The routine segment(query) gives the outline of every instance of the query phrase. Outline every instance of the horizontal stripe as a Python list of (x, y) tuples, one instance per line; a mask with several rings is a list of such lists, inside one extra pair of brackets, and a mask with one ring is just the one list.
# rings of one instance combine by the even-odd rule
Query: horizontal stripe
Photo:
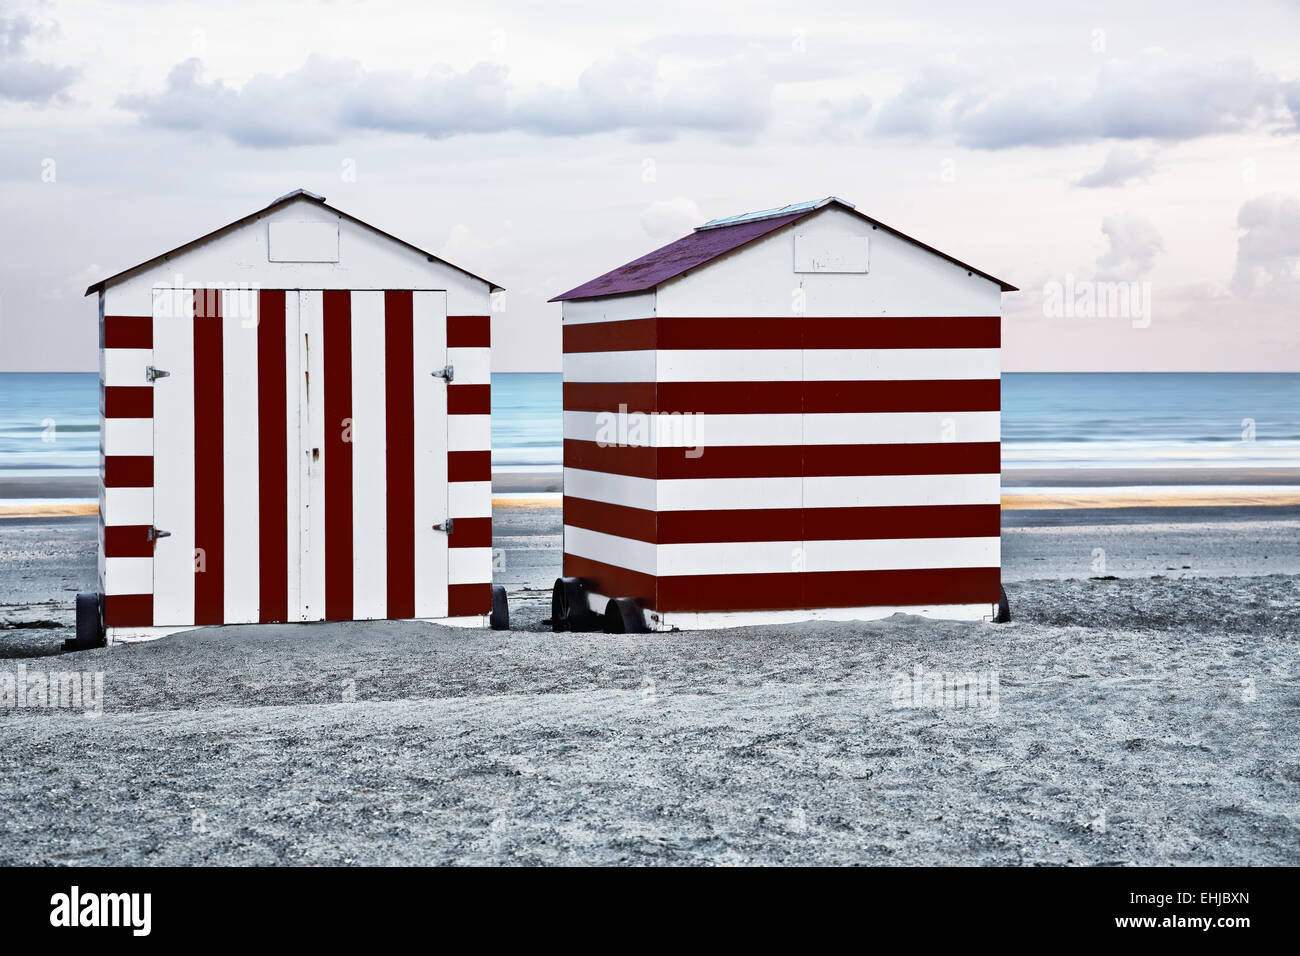
[(667, 511), (809, 508), (844, 508), (940, 505), (998, 505), (1000, 500), (1000, 475), (996, 470), (986, 474), (953, 474), (882, 476), (839, 476), (768, 478), (705, 478), (656, 481), (638, 477), (568, 468), (564, 471), (564, 490), (571, 496), (649, 510)]
[(564, 524), (623, 537), (661, 544), (707, 542), (748, 542), (752, 541), (969, 537), (994, 537), (1000, 534), (1000, 508), (996, 505), (921, 506), (888, 507), (728, 510), (653, 511), (568, 496), (564, 497)]
[(151, 418), (106, 418), (103, 424), (103, 447), (106, 455), (121, 456), (152, 456), (153, 450), (154, 425)]
[(454, 584), (448, 586), (448, 617), (489, 614), (492, 608), (492, 584), (488, 583)]
[(479, 481), (456, 481), (448, 484), (448, 512), (453, 518), (468, 517), (491, 517), (491, 492), (490, 469), (489, 477)]
[(490, 329), (490, 317), (486, 315), (448, 315), (447, 320), (447, 348), (466, 347), (490, 347), (491, 342)]
[(463, 415), (449, 416), (446, 427), (447, 433), (447, 446), (449, 451), (491, 450), (491, 430), (490, 415), (483, 415)]
[(463, 384), (490, 384), (491, 365), (490, 350), (486, 348), (462, 348), (447, 348), (447, 363), (453, 367), (453, 382)]
[(565, 552), (657, 576), (726, 573), (793, 573), (854, 570), (892, 570), (953, 567), (998, 567), (1001, 541), (998, 537), (857, 539), (845, 540), (776, 540), (658, 544), (566, 525), (564, 531)]
[(448, 543), (449, 548), (463, 548), (492, 547), (492, 519), (488, 517), (465, 517), (463, 518), (454, 518), (454, 533), (449, 536)]
[(148, 349), (117, 349), (107, 348), (102, 351), (103, 370), (103, 383), (106, 387), (117, 386), (148, 386), (146, 368), (153, 363), (153, 352)]
[(104, 527), (104, 557), (139, 557), (152, 558), (154, 552), (153, 541), (149, 538), (150, 525), (113, 525)]
[(453, 584), (475, 583), (492, 580), (492, 553), (490, 547), (464, 547), (447, 550), (448, 583)]
[(104, 338), (103, 347), (108, 348), (141, 349), (153, 349), (153, 316), (137, 316), (105, 315), (104, 320)]
[(1000, 471), (999, 443), (995, 442), (947, 442), (933, 443), (776, 446), (736, 446), (708, 447), (696, 458), (691, 448), (602, 447), (595, 442), (564, 440), (564, 467), (658, 479), (873, 475), (974, 474)]
[(448, 451), (448, 482), (474, 482), (491, 480), (491, 451)]
[(148, 525), (154, 519), (154, 491), (151, 485), (140, 487), (103, 487), (102, 494), (104, 503), (103, 516), (105, 523), (109, 525)]
[(153, 593), (141, 594), (109, 594), (104, 596), (104, 619), (106, 627), (145, 627), (153, 625)]
[(123, 487), (153, 487), (153, 456), (117, 456), (109, 455), (104, 458), (104, 484), (106, 488)]
[(958, 379), (954, 380), (764, 382), (565, 382), (563, 386), (563, 406), (566, 411), (611, 411), (625, 405), (629, 411), (672, 413), (757, 414), (998, 411), (1000, 407), (1000, 381), (996, 379)]
[(622, 567), (604, 563), (566, 552), (563, 558), (563, 576), (580, 578), (587, 584), (589, 591), (610, 596), (635, 598), (643, 607), (654, 608), (656, 599), (656, 583), (654, 577)]
[(113, 557), (104, 557), (104, 581), (106, 594), (140, 594), (154, 592), (154, 577), (153, 556)]
[(928, 443), (947, 441), (996, 442), (1000, 440), (1000, 421), (998, 412), (794, 414), (778, 415), (748, 414), (720, 415), (697, 413), (668, 413), (564, 411), (563, 416), (563, 437), (569, 439), (648, 447), (679, 447), (709, 449), (716, 447), (749, 445), (786, 446), (809, 445)]
[(870, 349), (999, 348), (1001, 316), (941, 317), (890, 317), (835, 317), (660, 317), (563, 326), (563, 349), (565, 353), (665, 349), (791, 349), (850, 348)]
[(568, 353), (563, 358), (564, 380), (575, 382), (743, 382), (875, 380), (996, 379), (1000, 377), (1000, 350), (996, 349), (827, 349), (719, 350), (659, 350)]
[(794, 574), (715, 574), (657, 578), (657, 609), (662, 612), (683, 611), (776, 610), (828, 607), (945, 605), (998, 602), (1001, 570), (994, 568), (945, 568), (910, 570), (847, 571)]
[(153, 414), (153, 401), (154, 389), (150, 386), (112, 386), (103, 388), (103, 413), (106, 418), (151, 418)]
[(488, 415), (491, 410), (491, 386), (487, 384), (478, 384), (460, 385), (452, 384), (447, 391), (448, 413), (455, 415), (477, 414)]

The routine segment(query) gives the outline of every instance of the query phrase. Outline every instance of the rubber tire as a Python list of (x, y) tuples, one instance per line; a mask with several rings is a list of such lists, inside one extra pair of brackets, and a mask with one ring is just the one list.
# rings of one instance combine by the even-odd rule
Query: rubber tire
[(509, 631), (509, 615), (508, 600), (505, 588), (501, 586), (492, 586), (492, 609), (490, 615), (490, 626), (492, 630)]
[(646, 633), (648, 629), (645, 624), (644, 616), (640, 608), (632, 598), (613, 598), (608, 601), (604, 616), (604, 629), (606, 633), (620, 634), (627, 633)]
[(552, 627), (554, 632), (593, 630), (593, 617), (598, 625), (600, 619), (590, 613), (585, 583), (580, 578), (564, 577), (556, 579), (553, 589), (551, 615)]
[(994, 618), (994, 623), (1009, 623), (1012, 619), (1007, 596), (1004, 587), (1000, 587), (1000, 599), (998, 603), (996, 614)]
[(105, 646), (105, 633), (102, 618), (102, 597), (97, 593), (78, 593), (75, 603), (76, 613), (75, 639), (65, 642), (66, 649), (77, 650)]

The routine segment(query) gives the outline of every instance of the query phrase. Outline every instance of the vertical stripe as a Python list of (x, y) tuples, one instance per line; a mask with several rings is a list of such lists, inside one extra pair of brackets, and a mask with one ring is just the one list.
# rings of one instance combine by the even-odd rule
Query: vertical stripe
[(447, 383), (432, 373), (447, 364), (446, 327), (446, 292), (415, 292), (413, 296), (413, 370), (415, 481), (415, 616), (422, 618), (445, 617), (448, 609), (448, 540), (445, 531), (435, 529), (434, 525), (444, 525), (448, 517)]
[(298, 515), (299, 620), (322, 620), (324, 616), (325, 572), (324, 512), (325, 508), (325, 467), (327, 460), (321, 395), (324, 381), (323, 342), (323, 300), (321, 291), (303, 291), (298, 294), (300, 311), (298, 339), (299, 360), (302, 371), (298, 384), (298, 403), (303, 440), (299, 456), (301, 466), (299, 473), (301, 504)]
[(412, 293), (408, 291), (385, 292), (385, 386), (387, 495), (386, 499), (387, 615), (391, 618), (410, 618), (415, 616), (415, 473)]
[(385, 401), (385, 338), (384, 293), (377, 291), (357, 291), (352, 293), (352, 425), (350, 433), (353, 461), (352, 515), (353, 525), (353, 616), (360, 621), (387, 617), (387, 534)]
[(259, 470), (260, 426), (259, 421), (258, 294), (251, 289), (223, 291), (221, 315), (224, 379), (223, 384), (223, 433), (224, 499), (232, 504), (224, 512), (224, 623), (251, 623), (260, 620), (260, 489)]
[(224, 364), (220, 291), (199, 289), (193, 291), (194, 495), (195, 552), (194, 624), (221, 624), (224, 616), (224, 461), (223, 396)]
[[(258, 529), (258, 581), (259, 621), (289, 621), (288, 610), (288, 472), (290, 460), (287, 455), (286, 379), (288, 375), (286, 357), (286, 292), (279, 290), (264, 290), (259, 293), (257, 333), (258, 485), (260, 513)], [(296, 401), (287, 407), (296, 413)]]
[(344, 290), (325, 290), (323, 294), (323, 416), (325, 469), (325, 619), (330, 620), (351, 620), (353, 616), (353, 528), (352, 519), (353, 485), (353, 456), (349, 435), (352, 411), (351, 292)]
[(152, 624), (160, 626), (181, 626), (194, 624), (194, 453), (192, 364), (193, 352), (192, 293), (181, 290), (157, 290), (154, 294), (153, 364), (171, 373), (152, 384), (154, 393), (155, 460), (150, 462), (151, 474), (156, 464), (158, 482), (151, 488), (130, 489), (137, 494), (134, 501), (125, 503), (107, 480), (106, 504), (114, 521), (123, 522), (133, 519), (167, 531), (169, 535), (154, 542), (154, 601)]

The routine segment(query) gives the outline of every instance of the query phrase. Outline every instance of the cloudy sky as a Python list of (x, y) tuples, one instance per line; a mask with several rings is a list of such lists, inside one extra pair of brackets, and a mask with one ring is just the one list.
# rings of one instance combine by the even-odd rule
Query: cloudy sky
[[(0, 2), (0, 370), (95, 368), (95, 306), (85, 285), (250, 212), (297, 186), (323, 193), (331, 203), (508, 287), (505, 313), (493, 324), (497, 371), (559, 369), (559, 307), (544, 300), (719, 216), (829, 195), (1023, 288), (1004, 298), (1006, 370), (1300, 370), (1300, 2), (1011, 3), (913, 2), (890, 8), (853, 1), (781, 3), (659, 0), (655, 3), (391, 2)], [(1044, 314), (1053, 289), (1125, 281), (1150, 291), (1150, 318)]]

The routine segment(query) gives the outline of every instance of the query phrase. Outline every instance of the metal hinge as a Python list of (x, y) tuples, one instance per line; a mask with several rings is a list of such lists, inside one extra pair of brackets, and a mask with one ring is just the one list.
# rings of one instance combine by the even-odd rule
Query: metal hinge
[(158, 529), (152, 526), (148, 529), (147, 536), (148, 540), (152, 542), (160, 538), (171, 536), (171, 533), (167, 531)]
[(450, 536), (454, 531), (454, 519), (449, 518), (443, 523), (432, 525), (433, 530), (443, 531)]
[(151, 365), (146, 367), (146, 378), (151, 383), (160, 378), (168, 377), (170, 372), (155, 367)]
[(452, 365), (447, 365), (442, 369), (434, 372), (431, 374), (435, 377), (443, 378), (447, 383), (451, 383), (453, 379), (454, 370)]

